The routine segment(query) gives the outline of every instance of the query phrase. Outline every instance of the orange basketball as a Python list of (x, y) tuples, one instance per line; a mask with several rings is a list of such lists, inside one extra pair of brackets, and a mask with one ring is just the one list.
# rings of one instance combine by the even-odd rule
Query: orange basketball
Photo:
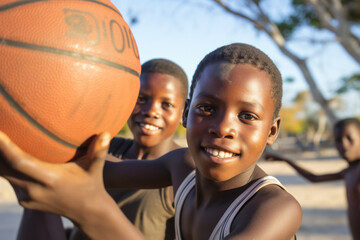
[(39, 1), (0, 0), (0, 57), (2, 65), (0, 69), (0, 130), (4, 132), (25, 151), (42, 160), (57, 163), (67, 162), (85, 153), (89, 138), (106, 130), (115, 136), (129, 117), (136, 102), (140, 84), (139, 78), (140, 70), (139, 52), (130, 29), (115, 6), (108, 0), (65, 0)]

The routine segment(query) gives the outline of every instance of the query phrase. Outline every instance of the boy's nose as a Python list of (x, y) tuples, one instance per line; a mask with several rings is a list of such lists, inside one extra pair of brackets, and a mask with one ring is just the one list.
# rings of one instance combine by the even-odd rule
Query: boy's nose
[(156, 105), (155, 103), (149, 103), (149, 105), (148, 103), (146, 107), (145, 105), (142, 109), (141, 113), (146, 116), (155, 118), (159, 118), (160, 117), (160, 113), (159, 109)]
[(208, 132), (213, 135), (215, 135), (220, 138), (226, 138), (233, 139), (236, 137), (237, 133), (236, 129), (234, 128), (234, 124), (229, 117), (227, 118), (222, 118), (221, 121), (217, 121), (209, 128)]

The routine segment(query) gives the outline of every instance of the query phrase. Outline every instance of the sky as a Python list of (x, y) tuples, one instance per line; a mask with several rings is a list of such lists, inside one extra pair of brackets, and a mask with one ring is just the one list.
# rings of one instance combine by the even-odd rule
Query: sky
[[(277, 65), (284, 79), (290, 77), (295, 78), (295, 83), (284, 83), (284, 105), (290, 104), (298, 91), (308, 90), (308, 86), (297, 67), (279, 51), (276, 45), (265, 34), (255, 30), (252, 25), (226, 13), (209, 0), (112, 0), (130, 26), (139, 49), (141, 63), (154, 58), (167, 58), (179, 64), (185, 70), (190, 82), (197, 65), (206, 54), (221, 46), (235, 42), (241, 42), (250, 44), (264, 51)], [(338, 44), (330, 44), (314, 50), (303, 44), (297, 44), (294, 49), (300, 54), (305, 53), (311, 56), (309, 63), (312, 72), (321, 91), (326, 98), (333, 97), (335, 89), (339, 86), (339, 80), (342, 76), (346, 76), (359, 70), (359, 65), (347, 55)], [(360, 114), (360, 96), (359, 92), (347, 94), (348, 106), (352, 111), (346, 113), (349, 115), (353, 114), (354, 110)], [(275, 6), (281, 6), (280, 12), (286, 11), (286, 1), (282, 0), (268, 1)], [(311, 32), (301, 32), (305, 37), (311, 35)], [(139, 20), (134, 24), (130, 23), (133, 17)]]

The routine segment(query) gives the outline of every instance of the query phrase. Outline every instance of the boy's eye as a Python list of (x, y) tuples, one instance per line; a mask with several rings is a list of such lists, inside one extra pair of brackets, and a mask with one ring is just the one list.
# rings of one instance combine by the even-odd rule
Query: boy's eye
[(175, 106), (173, 105), (172, 104), (167, 102), (163, 102), (162, 105), (164, 108), (169, 108), (167, 109), (172, 108)]
[(241, 113), (240, 112), (239, 117), (241, 120), (245, 120), (249, 121), (256, 120), (256, 117), (253, 115), (249, 113)]
[(145, 103), (146, 102), (146, 98), (144, 97), (139, 96), (137, 100), (137, 103), (140, 104)]
[(201, 105), (197, 107), (197, 112), (208, 115), (210, 115), (215, 111), (213, 107), (208, 105)]

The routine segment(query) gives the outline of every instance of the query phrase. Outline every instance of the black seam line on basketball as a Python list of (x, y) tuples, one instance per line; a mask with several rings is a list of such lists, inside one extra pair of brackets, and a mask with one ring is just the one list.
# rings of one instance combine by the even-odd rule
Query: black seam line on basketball
[[(47, 2), (50, 0), (26, 0), (24, 1), (11, 3), (0, 7), (0, 11), (5, 11), (9, 9), (17, 7), (22, 5), (39, 2)], [(96, 4), (98, 4), (106, 7), (110, 9), (122, 17), (122, 16), (117, 10), (110, 6), (104, 3), (94, 0), (84, 0), (82, 1), (92, 2)]]
[(13, 99), (9, 93), (7, 93), (3, 86), (0, 83), (0, 92), (1, 94), (9, 104), (13, 108), (20, 114), (30, 123), (39, 130), (46, 135), (55, 141), (65, 146), (66, 147), (76, 149), (79, 147), (64, 140), (60, 138), (51, 132), (39, 123), (33, 118), (17, 103), (15, 99)]
[(131, 74), (137, 77), (141, 76), (138, 72), (130, 68), (115, 62), (109, 61), (105, 59), (93, 56), (61, 49), (50, 47), (32, 44), (23, 42), (10, 40), (8, 39), (0, 38), (0, 44), (3, 45), (18, 47), (32, 50), (51, 53), (61, 55), (67, 56), (78, 59), (90, 61), (116, 68), (122, 70)]

